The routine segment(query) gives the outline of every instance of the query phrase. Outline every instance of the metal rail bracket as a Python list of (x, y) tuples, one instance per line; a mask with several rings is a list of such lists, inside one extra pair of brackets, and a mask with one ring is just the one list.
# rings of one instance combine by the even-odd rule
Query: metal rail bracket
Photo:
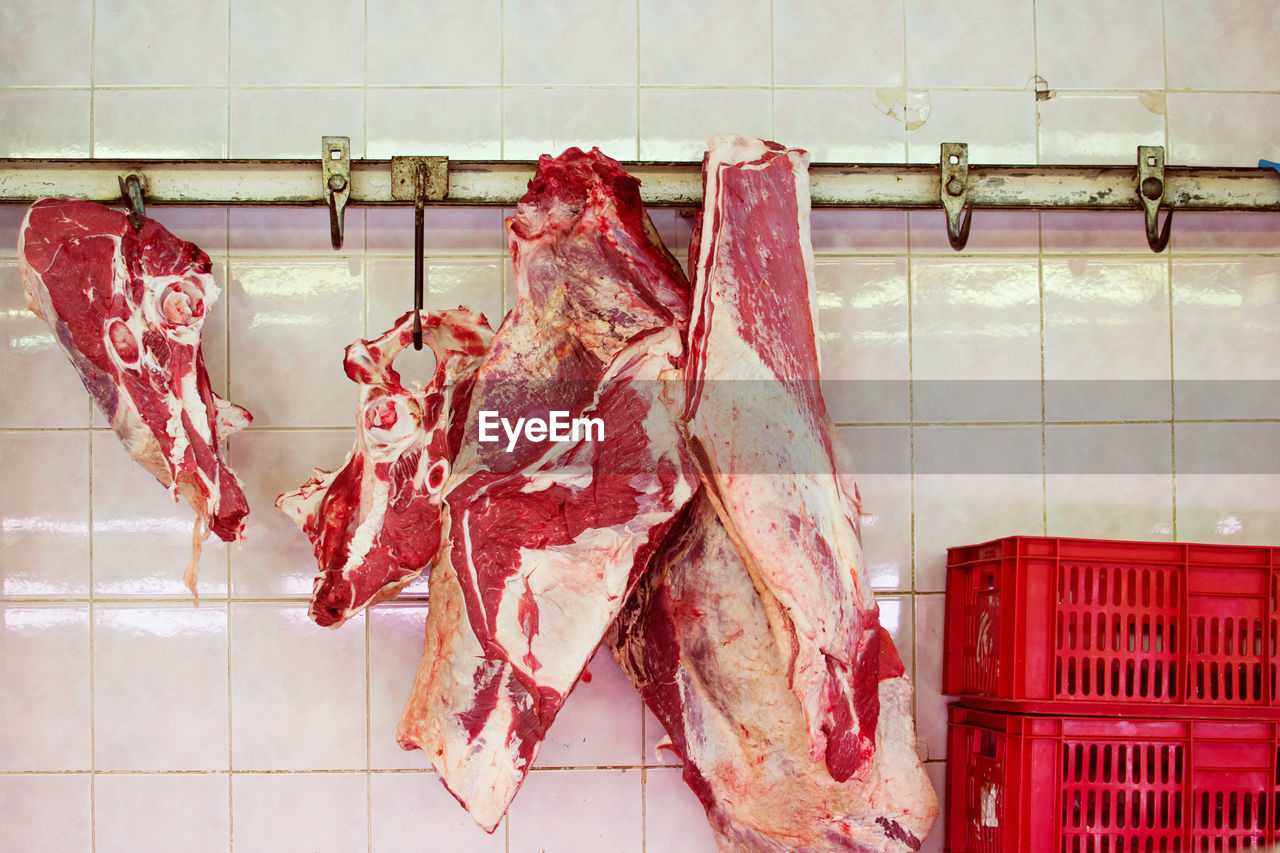
[(118, 176), (122, 202), (126, 210), (126, 216), (135, 233), (140, 231), (142, 227), (142, 219), (145, 215), (145, 180), (140, 174), (130, 174), (126, 176)]
[(351, 197), (351, 171), (350, 138), (343, 136), (323, 136), (322, 141), (322, 169), (325, 197), (330, 212), (331, 244), (336, 251), (342, 248), (344, 236), (343, 231), (345, 209)]
[(972, 205), (968, 198), (968, 152), (966, 143), (942, 143), (940, 162), (940, 197), (947, 219), (948, 242), (958, 252), (965, 247), (970, 233)]
[(1171, 233), (1172, 209), (1168, 210), (1163, 228), (1158, 229), (1158, 213), (1165, 194), (1165, 149), (1161, 146), (1139, 146), (1136, 190), (1144, 210), (1147, 241), (1152, 251), (1158, 253), (1167, 247)]

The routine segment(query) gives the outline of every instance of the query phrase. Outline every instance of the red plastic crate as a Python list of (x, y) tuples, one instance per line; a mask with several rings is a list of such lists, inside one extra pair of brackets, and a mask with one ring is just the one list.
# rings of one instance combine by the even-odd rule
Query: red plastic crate
[(1236, 722), (1221, 720), (1061, 717), (1006, 714), (954, 705), (950, 707), (949, 726), (946, 847), (952, 853), (1187, 853), (1265, 849), (1278, 840), (1277, 813), (1280, 808), (1280, 780), (1277, 776), (1280, 724), (1272, 721)]
[(948, 553), (943, 692), (966, 697), (966, 705), (1027, 712), (1231, 717), (1243, 714), (1280, 718), (1277, 689), (1280, 684), (1280, 548), (1011, 536), (980, 545), (951, 548)]

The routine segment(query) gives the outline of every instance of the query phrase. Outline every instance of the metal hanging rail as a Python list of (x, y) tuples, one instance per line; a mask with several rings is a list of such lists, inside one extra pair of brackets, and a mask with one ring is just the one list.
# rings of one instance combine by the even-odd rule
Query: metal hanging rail
[[(26, 204), (45, 196), (73, 197), (106, 203), (120, 203), (122, 177), (137, 176), (148, 204), (232, 206), (251, 205), (328, 205), (333, 213), (334, 245), (341, 245), (342, 211), (348, 206), (416, 205), (513, 206), (524, 193), (537, 164), (529, 161), (456, 161), (441, 157), (399, 157), (388, 160), (350, 159), (347, 137), (324, 137), (320, 160), (0, 159), (0, 204)], [(944, 143), (938, 165), (816, 164), (810, 166), (811, 201), (815, 207), (945, 209), (952, 246), (964, 247), (969, 216), (974, 209), (1145, 210), (1149, 243), (1155, 251), (1162, 249), (1169, 230), (1159, 233), (1155, 223), (1159, 210), (1280, 211), (1280, 175), (1268, 168), (1165, 167), (1162, 147), (1139, 147), (1136, 166), (969, 165), (966, 144)], [(701, 162), (629, 162), (622, 166), (640, 180), (643, 202), (658, 207), (689, 207), (702, 203)]]

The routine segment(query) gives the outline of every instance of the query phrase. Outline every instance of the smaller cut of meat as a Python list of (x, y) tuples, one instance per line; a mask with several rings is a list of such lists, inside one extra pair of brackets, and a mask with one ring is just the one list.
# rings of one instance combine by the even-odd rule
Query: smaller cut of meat
[(454, 406), (466, 411), (474, 372), (493, 335), (484, 317), (461, 308), (423, 316), (422, 339), (436, 357), (435, 372), (426, 387), (405, 387), (392, 362), (413, 341), (413, 311), (402, 316), (393, 328), (374, 341), (358, 341), (347, 348), (344, 364), (347, 375), (360, 386), (356, 443), (342, 467), (328, 472), (316, 469), (308, 483), (277, 498), (276, 505), (298, 524), (311, 541), (319, 564), (309, 614), (320, 626), (337, 626), (371, 604), (393, 597), (421, 573), (436, 556), (441, 537), (441, 496), (460, 437), (460, 430), (449, 431)]
[(219, 442), (251, 421), (249, 413), (212, 392), (200, 349), (200, 334), (209, 309), (219, 294), (208, 255), (145, 216), (136, 232), (124, 214), (90, 202), (42, 198), (29, 208), (20, 230), (19, 263), (28, 307), (50, 325), (59, 344), (133, 459), (177, 496), (181, 495), (196, 512), (192, 554), (184, 578), (195, 595), (201, 543), (210, 531), (228, 542), (241, 537), (248, 506), (239, 481), (222, 459)]
[(823, 764), (810, 761), (805, 717), (788, 681), (788, 662), (773, 641), (763, 601), (705, 491), (700, 491), (675, 523), (608, 638), (622, 669), (669, 733), (669, 747), (683, 762), (683, 778), (702, 802), (721, 850), (754, 853), (915, 853), (937, 815), (937, 800), (915, 752), (910, 686), (891, 641), (881, 629), (874, 644), (877, 666), (858, 689), (877, 692), (880, 706), (873, 756), (848, 781), (835, 781)]

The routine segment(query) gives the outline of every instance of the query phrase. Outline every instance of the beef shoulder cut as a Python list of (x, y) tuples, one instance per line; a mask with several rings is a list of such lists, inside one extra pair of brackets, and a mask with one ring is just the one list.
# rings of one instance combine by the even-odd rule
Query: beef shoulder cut
[(705, 491), (701, 490), (678, 519), (611, 631), (610, 644), (624, 671), (668, 732), (668, 746), (683, 762), (683, 778), (702, 802), (721, 849), (754, 853), (911, 853), (918, 850), (936, 815), (937, 801), (915, 751), (911, 711), (911, 689), (890, 639), (882, 631), (876, 641), (877, 667), (857, 689), (877, 691), (880, 709), (874, 736), (877, 748), (854, 776), (844, 782), (833, 779), (822, 762), (811, 762), (805, 717), (789, 682), (787, 658), (774, 642), (763, 600)]
[(346, 348), (344, 366), (348, 377), (360, 386), (356, 443), (342, 466), (332, 471), (315, 470), (307, 483), (278, 497), (275, 505), (295, 521), (311, 541), (319, 566), (311, 598), (310, 617), (320, 625), (336, 627), (369, 605), (392, 598), (422, 573), (435, 557), (441, 540), (441, 501), (444, 484), (460, 439), (461, 428), (450, 429), (453, 408), (467, 409), (474, 372), (493, 334), (484, 316), (462, 308), (422, 316), (422, 341), (435, 355), (435, 370), (426, 387), (406, 387), (392, 363), (413, 341), (413, 311), (402, 316), (391, 329), (375, 340), (355, 342)]
[[(463, 441), (446, 487), (448, 568), (433, 568), (426, 652), (398, 734), (402, 745), (426, 750), (444, 782), (486, 830), (495, 827), (536, 755), (538, 745), (627, 597), (674, 515), (691, 497), (694, 482), (665, 393), (664, 377), (682, 361), (688, 282), (641, 207), (638, 182), (602, 153), (570, 149), (558, 158), (544, 157), (508, 226), (518, 296), (477, 373)], [(549, 422), (555, 412), (600, 423), (564, 440), (485, 440), (478, 427), (488, 412), (514, 423), (523, 418)]]
[(61, 348), (76, 368), (83, 383), (134, 459), (176, 497), (183, 496), (196, 512), (192, 554), (183, 579), (196, 595), (200, 544), (210, 531), (228, 542), (241, 537), (248, 507), (240, 482), (222, 459), (219, 442), (251, 421), (250, 413), (213, 393), (200, 350), (201, 331), (209, 308), (219, 295), (207, 253), (180, 239), (146, 216), (136, 232), (124, 214), (91, 202), (42, 198), (30, 207), (21, 226), (18, 253), (27, 306), (49, 324)]
[(704, 205), (689, 255), (695, 282), (685, 402), (687, 438), (712, 499), (762, 595), (768, 621), (805, 719), (812, 758), (824, 761), (835, 780), (847, 779), (873, 754), (878, 702), (876, 691), (858, 687), (877, 683), (879, 624), (857, 536), (856, 493), (838, 475), (832, 429), (819, 388), (812, 250), (809, 235), (808, 153), (757, 140), (725, 135), (712, 141), (704, 163)]

